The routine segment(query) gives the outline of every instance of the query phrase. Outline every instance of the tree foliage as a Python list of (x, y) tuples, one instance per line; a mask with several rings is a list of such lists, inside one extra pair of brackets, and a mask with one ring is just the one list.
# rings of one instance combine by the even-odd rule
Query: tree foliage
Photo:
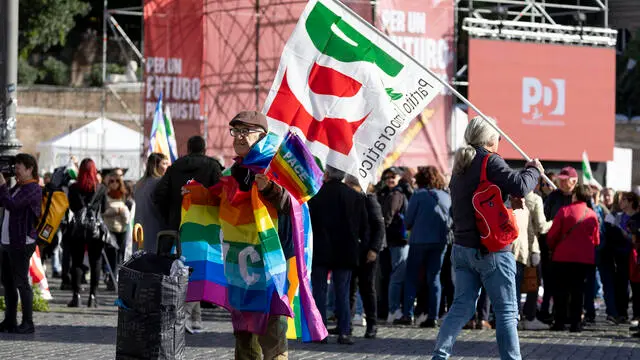
[(36, 49), (45, 52), (54, 46), (65, 44), (68, 32), (75, 26), (75, 20), (76, 16), (84, 16), (90, 11), (90, 5), (86, 2), (82, 0), (19, 0), (19, 24), (20, 32), (19, 37), (20, 57), (26, 59)]

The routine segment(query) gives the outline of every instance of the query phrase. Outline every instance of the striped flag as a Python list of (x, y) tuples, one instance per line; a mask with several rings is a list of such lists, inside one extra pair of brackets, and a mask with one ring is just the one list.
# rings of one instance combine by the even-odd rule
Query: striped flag
[(167, 156), (171, 163), (178, 159), (177, 150), (177, 146), (174, 129), (172, 123), (170, 112), (167, 107), (164, 112), (163, 109), (162, 93), (158, 100), (154, 114), (151, 132), (149, 140), (149, 147), (147, 156), (154, 152), (161, 153)]
[(300, 203), (304, 203), (319, 192), (322, 182), (323, 173), (315, 161), (313, 156), (303, 141), (295, 133), (289, 132), (281, 144), (271, 162), (267, 175), (274, 179), (274, 181), (282, 186)]
[(52, 296), (50, 292), (43, 265), (41, 260), (39, 248), (36, 245), (36, 249), (32, 255), (30, 261), (29, 272), (33, 285), (38, 287), (41, 293), (43, 299), (47, 300), (51, 300)]
[(250, 169), (257, 173), (265, 173), (274, 181), (283, 187), (301, 204), (306, 202), (317, 193), (322, 185), (323, 174), (314, 157), (301, 138), (293, 132), (288, 132), (284, 139), (274, 133), (270, 133), (254, 145), (242, 162), (242, 166)]
[(601, 185), (593, 176), (593, 175), (586, 151), (584, 151), (582, 157), (582, 170), (583, 184), (586, 185), (595, 186), (599, 190), (603, 189)]

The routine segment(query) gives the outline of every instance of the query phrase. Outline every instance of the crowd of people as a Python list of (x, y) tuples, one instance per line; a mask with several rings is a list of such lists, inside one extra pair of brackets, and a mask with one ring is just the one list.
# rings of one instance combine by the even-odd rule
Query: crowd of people
[[(450, 355), (454, 340), (461, 329), (496, 329), (502, 359), (520, 359), (517, 330), (544, 330), (580, 332), (595, 321), (600, 302), (606, 304), (606, 322), (617, 325), (630, 325), (635, 337), (640, 337), (640, 266), (638, 262), (639, 193), (619, 192), (593, 184), (582, 184), (578, 172), (568, 165), (558, 173), (546, 172), (557, 190), (540, 177), (544, 170), (539, 161), (532, 161), (521, 170), (513, 170), (498, 156), (491, 156), (485, 168), (488, 180), (499, 186), (508, 208), (513, 210), (519, 232), (514, 242), (500, 251), (490, 253), (481, 245), (471, 198), (479, 183), (482, 160), (486, 155), (498, 153), (500, 135), (481, 119), (475, 119), (467, 129), (466, 138), (469, 145), (458, 152), (449, 184), (435, 167), (402, 168), (394, 167), (384, 170), (379, 184), (363, 191), (356, 180), (330, 168), (325, 175), (325, 187), (310, 201), (314, 238), (314, 297), (327, 321), (325, 304), (333, 304), (337, 326), (329, 332), (338, 335), (338, 343), (353, 343), (351, 325), (366, 323), (365, 338), (375, 338), (379, 321), (397, 325), (415, 325), (425, 328), (441, 327), (434, 359), (444, 359)], [(326, 291), (327, 269), (331, 272), (333, 291)], [(366, 321), (354, 303), (360, 298)]]
[[(517, 330), (547, 330), (579, 332), (594, 322), (601, 298), (606, 306), (606, 321), (616, 325), (628, 323), (640, 338), (640, 266), (638, 260), (640, 216), (639, 194), (602, 188), (597, 184), (582, 184), (577, 170), (568, 166), (557, 174), (546, 172), (557, 188), (540, 179), (545, 170), (537, 159), (527, 163), (524, 169), (513, 170), (498, 154), (500, 135), (487, 121), (477, 118), (470, 122), (464, 135), (468, 145), (457, 151), (450, 180), (434, 166), (389, 168), (382, 171), (380, 183), (363, 189), (357, 179), (329, 166), (325, 170), (323, 187), (309, 202), (314, 238), (312, 277), (313, 296), (326, 326), (333, 316), (338, 324), (329, 330), (340, 344), (354, 344), (352, 325), (366, 325), (365, 338), (376, 338), (378, 323), (440, 329), (433, 359), (447, 359), (461, 329), (495, 329), (502, 359), (520, 359)], [(49, 248), (54, 277), (62, 277), (62, 288), (74, 292), (68, 307), (84, 306), (80, 295), (88, 277), (89, 290), (86, 306), (98, 307), (98, 286), (103, 280), (108, 291), (114, 291), (118, 268), (135, 249), (156, 252), (156, 234), (166, 230), (179, 231), (184, 185), (191, 179), (209, 188), (222, 178), (223, 163), (205, 155), (205, 140), (197, 135), (188, 140), (188, 154), (170, 165), (167, 157), (155, 152), (148, 157), (145, 175), (137, 182), (124, 181), (124, 169), (98, 169), (91, 158), (79, 162), (77, 178), (66, 189), (70, 211), (59, 231), (59, 241)], [(36, 246), (35, 224), (41, 210), (43, 189), (53, 176), (46, 173), (40, 186), (36, 159), (21, 153), (16, 159), (16, 185), (10, 189), (0, 173), (0, 206), (4, 208), (2, 227), (2, 277), (7, 307), (0, 332), (32, 333), (34, 329), (30, 306), (23, 305), (23, 323), (17, 326), (17, 293), (26, 305), (33, 295), (27, 276), (29, 260)], [(281, 213), (285, 213), (286, 192), (267, 178), (240, 166), (242, 157), (267, 133), (268, 125), (263, 115), (244, 111), (229, 124), (238, 158), (228, 172), (245, 192), (255, 183), (264, 197)], [(512, 211), (519, 232), (513, 243), (498, 251), (488, 251), (481, 242), (472, 199), (482, 177), (499, 187), (506, 206)], [(242, 358), (247, 350), (270, 341), (278, 353), (287, 353), (280, 336), (253, 338), (254, 334), (237, 332), (236, 354)], [(194, 332), (201, 328), (199, 302), (188, 305), (188, 331)], [(276, 317), (269, 321), (267, 334), (282, 334), (287, 323)], [(140, 245), (132, 242), (132, 224), (143, 224), (145, 241)], [(284, 227), (279, 230), (284, 253), (290, 252)]]

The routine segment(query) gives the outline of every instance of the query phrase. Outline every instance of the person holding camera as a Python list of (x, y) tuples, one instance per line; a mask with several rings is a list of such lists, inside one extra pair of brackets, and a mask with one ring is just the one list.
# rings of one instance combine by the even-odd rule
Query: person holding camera
[[(38, 182), (38, 168), (36, 159), (28, 154), (18, 154), (15, 158), (15, 176), (17, 184), (10, 189), (4, 176), (0, 172), (0, 205), (4, 210), (1, 228), (1, 235), (0, 240), (2, 245), (1, 278), (5, 291), (5, 318), (0, 324), (0, 332), (24, 334), (34, 333), (35, 329), (32, 316), (33, 308), (33, 293), (29, 280), (29, 266), (31, 257), (35, 250), (37, 234), (36, 229), (37, 221), (41, 213), (42, 190)], [(18, 293), (22, 302), (22, 325), (17, 326)]]

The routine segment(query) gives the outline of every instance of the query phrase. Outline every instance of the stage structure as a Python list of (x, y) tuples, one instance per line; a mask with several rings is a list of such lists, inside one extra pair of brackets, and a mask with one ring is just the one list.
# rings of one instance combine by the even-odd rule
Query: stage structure
[[(587, 151), (592, 162), (612, 161), (615, 136), (615, 50), (617, 31), (608, 28), (608, 0), (544, 1), (526, 0), (461, 0), (457, 3), (459, 16), (464, 16), (460, 27), (468, 36), (468, 64), (461, 64), (456, 74), (460, 78), (468, 71), (468, 82), (456, 81), (457, 85), (468, 85), (469, 99), (486, 114), (495, 118), (502, 129), (517, 141), (523, 149), (532, 155), (547, 160), (563, 162), (581, 161), (582, 151)], [(508, 146), (502, 146), (501, 153), (506, 159), (520, 159), (520, 155)]]
[[(207, 140), (209, 155), (222, 155), (228, 164), (233, 156), (232, 140), (228, 133), (228, 121), (241, 110), (261, 110), (278, 68), (282, 51), (307, 1), (302, 0), (146, 0), (144, 7), (145, 31), (145, 60), (144, 97), (145, 135), (149, 130), (154, 104), (162, 91), (166, 105), (170, 107), (179, 144), (184, 144), (188, 136), (202, 132)], [(394, 41), (445, 79), (452, 78), (454, 67), (454, 0), (382, 0), (378, 1), (344, 0), (343, 2), (365, 19), (389, 35)], [(409, 128), (384, 165), (435, 165), (448, 172), (450, 155), (447, 138), (451, 115), (451, 95), (443, 92)]]

